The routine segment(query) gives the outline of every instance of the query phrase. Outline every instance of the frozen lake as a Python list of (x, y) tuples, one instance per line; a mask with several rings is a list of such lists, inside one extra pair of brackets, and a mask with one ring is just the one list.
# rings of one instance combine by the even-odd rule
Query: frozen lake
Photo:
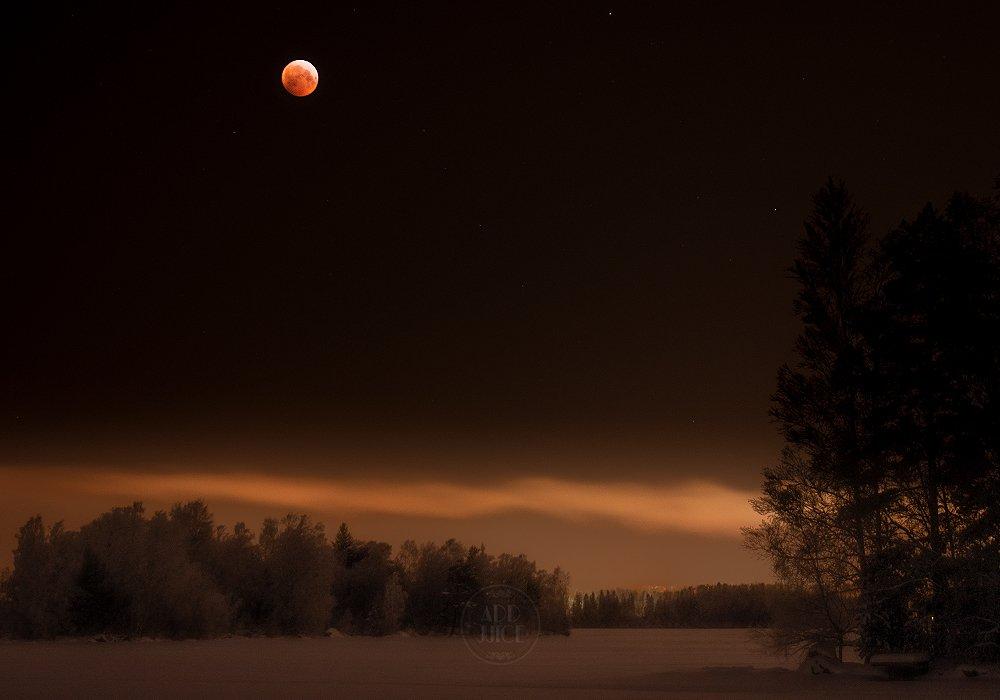
[(144, 641), (102, 644), (86, 641), (0, 642), (0, 697), (15, 697), (262, 696), (460, 697), (627, 696), (743, 697), (820, 695), (1000, 697), (1000, 684), (994, 676), (974, 679), (936, 675), (915, 681), (888, 681), (827, 675), (813, 676), (791, 670), (796, 662), (764, 653), (745, 630), (576, 630), (571, 637), (543, 637), (526, 657), (508, 666), (489, 665), (475, 658), (458, 638), (396, 636), (384, 638), (237, 638), (201, 641)]

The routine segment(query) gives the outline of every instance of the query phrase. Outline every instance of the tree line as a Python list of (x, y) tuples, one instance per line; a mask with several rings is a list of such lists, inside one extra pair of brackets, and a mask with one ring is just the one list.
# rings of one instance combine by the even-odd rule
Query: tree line
[(26, 638), (107, 633), (129, 636), (206, 637), (229, 633), (280, 635), (321, 633), (332, 627), (349, 634), (385, 635), (405, 628), (421, 633), (454, 633), (458, 628), (462, 606), (474, 592), (488, 585), (506, 584), (524, 591), (537, 606), (543, 631), (568, 633), (568, 575), (559, 569), (544, 571), (522, 555), (489, 555), (483, 547), (467, 547), (452, 539), (443, 544), (406, 542), (394, 555), (388, 543), (355, 539), (344, 523), (330, 542), (322, 525), (301, 514), (266, 520), (257, 534), (241, 522), (231, 529), (216, 525), (204, 502), (192, 501), (148, 516), (141, 502), (110, 510), (74, 532), (58, 523), (46, 528), (40, 516), (31, 518), (18, 532), (13, 567), (0, 578), (0, 632)]
[(784, 596), (783, 590), (775, 584), (727, 584), (719, 583), (668, 591), (604, 590), (587, 593), (576, 593), (569, 610), (573, 627), (580, 628), (757, 628), (769, 626), (773, 609)]
[(779, 580), (800, 592), (791, 605), (779, 607), (772, 622), (774, 644), (787, 650), (819, 644), (838, 648), (855, 643), (864, 659), (883, 651), (926, 651), (937, 656), (1000, 658), (1000, 397), (1000, 179), (991, 198), (955, 193), (942, 210), (929, 205), (876, 241), (869, 232), (869, 219), (840, 182), (829, 181), (817, 194), (790, 273), (799, 286), (794, 308), (801, 323), (792, 361), (779, 369), (772, 414), (786, 443), (779, 462), (765, 471), (762, 495), (753, 503), (763, 522), (745, 531), (746, 545), (770, 558)]

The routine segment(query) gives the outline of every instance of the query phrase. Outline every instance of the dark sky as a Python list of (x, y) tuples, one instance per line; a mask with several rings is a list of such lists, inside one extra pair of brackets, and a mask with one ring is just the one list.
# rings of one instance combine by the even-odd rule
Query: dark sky
[[(0, 396), (0, 463), (15, 465), (110, 465), (121, 468), (228, 470), (485, 481), (527, 475), (594, 481), (666, 482), (695, 477), (750, 490), (779, 446), (766, 414), (777, 365), (786, 358), (795, 332), (787, 268), (812, 194), (829, 174), (842, 177), (871, 212), (876, 233), (956, 189), (986, 192), (1000, 169), (999, 12), (995, 4), (818, 4), (812, 9), (664, 3), (285, 3), (201, 3), (188, 7), (41, 5), (18, 28), (11, 97), (20, 128), (11, 133), (14, 176), (4, 245), (5, 358)], [(318, 90), (298, 99), (283, 91), (279, 71), (293, 58), (309, 59), (321, 72)]]

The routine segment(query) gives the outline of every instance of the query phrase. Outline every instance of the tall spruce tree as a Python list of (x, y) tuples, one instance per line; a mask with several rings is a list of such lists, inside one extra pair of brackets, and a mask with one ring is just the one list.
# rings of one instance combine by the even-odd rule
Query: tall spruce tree
[[(887, 275), (885, 290), (886, 323), (881, 352), (896, 419), (889, 434), (900, 498), (897, 506), (896, 535), (909, 553), (894, 574), (900, 582), (909, 582), (910, 598), (898, 626), (910, 628), (907, 642), (944, 655), (970, 643), (962, 640), (975, 628), (997, 628), (996, 610), (1000, 575), (996, 574), (998, 521), (996, 505), (1000, 480), (997, 445), (1000, 434), (1000, 269), (1000, 212), (996, 202), (957, 194), (942, 212), (929, 205), (913, 220), (903, 222), (884, 240), (881, 250)], [(992, 599), (994, 612), (986, 613), (977, 606)]]
[(800, 287), (793, 307), (803, 326), (795, 344), (796, 361), (780, 368), (771, 412), (787, 444), (778, 465), (765, 470), (764, 494), (753, 503), (765, 522), (745, 532), (748, 546), (769, 556), (780, 579), (808, 590), (815, 607), (802, 620), (809, 628), (793, 643), (841, 646), (855, 627), (853, 605), (860, 605), (860, 619), (865, 620), (870, 563), (876, 546), (884, 471), (876, 438), (878, 409), (877, 375), (868, 337), (878, 280), (868, 256), (868, 218), (854, 203), (843, 184), (830, 179), (814, 198), (814, 211), (806, 223), (791, 274)]

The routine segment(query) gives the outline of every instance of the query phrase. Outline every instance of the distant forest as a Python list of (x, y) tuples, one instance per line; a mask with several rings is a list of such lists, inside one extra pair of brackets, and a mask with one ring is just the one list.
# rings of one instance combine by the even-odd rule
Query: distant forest
[(147, 516), (141, 502), (111, 510), (74, 532), (57, 523), (46, 529), (40, 517), (31, 518), (18, 532), (13, 571), (5, 571), (0, 582), (0, 632), (26, 638), (107, 633), (125, 636), (207, 637), (229, 633), (278, 635), (322, 633), (331, 627), (349, 634), (385, 635), (406, 628), (422, 633), (456, 632), (462, 606), (473, 593), (487, 585), (506, 584), (524, 591), (538, 607), (542, 630), (568, 634), (568, 576), (558, 568), (548, 573), (522, 555), (488, 555), (482, 547), (466, 547), (453, 539), (442, 544), (405, 542), (394, 556), (388, 543), (356, 540), (344, 524), (329, 542), (322, 526), (301, 514), (266, 520), (257, 535), (240, 522), (231, 531), (215, 524), (206, 506), (198, 500)]
[(772, 610), (787, 597), (788, 592), (774, 584), (719, 584), (664, 591), (604, 590), (596, 592), (575, 594), (570, 608), (572, 625), (577, 628), (742, 628), (769, 627), (772, 617)]

